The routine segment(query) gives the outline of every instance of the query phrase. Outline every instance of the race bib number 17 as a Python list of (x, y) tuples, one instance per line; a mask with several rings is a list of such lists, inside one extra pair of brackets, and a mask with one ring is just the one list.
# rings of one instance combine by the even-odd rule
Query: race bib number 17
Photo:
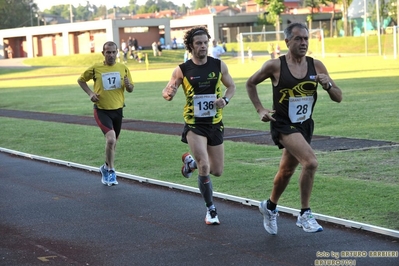
[(118, 72), (110, 72), (106, 73), (103, 73), (102, 76), (102, 81), (104, 90), (112, 90), (121, 88), (121, 82), (120, 73)]

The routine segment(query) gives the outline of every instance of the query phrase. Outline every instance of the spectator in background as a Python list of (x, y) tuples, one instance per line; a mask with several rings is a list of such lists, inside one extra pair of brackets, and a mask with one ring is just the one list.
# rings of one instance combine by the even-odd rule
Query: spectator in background
[(119, 64), (120, 62), (120, 51), (118, 47), (117, 49), (116, 60)]
[(222, 47), (223, 48), (226, 53), (227, 51), (226, 42), (223, 42)]
[(156, 41), (155, 40), (152, 44), (152, 48), (154, 57), (156, 57), (158, 53), (158, 46)]
[(165, 43), (165, 38), (161, 36), (159, 40), (161, 42), (161, 46), (162, 44), (164, 47)]
[(13, 57), (13, 48), (10, 46), (12, 45), (8, 45), (7, 49), (8, 59), (12, 59)]
[(224, 49), (220, 46), (218, 45), (216, 40), (213, 40), (212, 42), (213, 46), (211, 48), (210, 56), (214, 57), (212, 58), (220, 59), (220, 56), (225, 53)]
[(172, 49), (177, 49), (178, 48), (177, 45), (177, 40), (175, 36), (172, 41)]
[(184, 54), (184, 63), (190, 59), (189, 57), (190, 57), (188, 50), (186, 50)]
[(279, 57), (281, 52), (280, 49), (280, 48), (279, 44), (276, 45), (276, 49), (275, 53), (276, 57)]
[(139, 49), (138, 40), (135, 38), (133, 38), (133, 46), (135, 51), (138, 51)]
[(128, 46), (130, 54), (130, 58), (132, 59), (134, 58), (133, 55), (133, 48), (134, 50), (133, 46), (134, 48), (133, 40), (131, 36), (129, 36), (128, 42)]
[(248, 55), (248, 59), (251, 61), (253, 61), (254, 60), (253, 53), (250, 47), (249, 46), (247, 51)]
[(123, 62), (126, 63), (127, 63), (127, 58), (128, 50), (129, 50), (127, 45), (125, 41), (124, 40), (123, 38), (121, 41), (121, 47), (123, 54)]
[(275, 51), (274, 44), (270, 43), (269, 45), (269, 49), (268, 51), (272, 60), (273, 59), (275, 58)]
[(143, 51), (140, 51), (136, 52), (136, 60), (140, 63), (145, 60), (145, 53), (141, 52)]
[(160, 40), (157, 45), (158, 52), (158, 56), (161, 56), (162, 54), (162, 46)]

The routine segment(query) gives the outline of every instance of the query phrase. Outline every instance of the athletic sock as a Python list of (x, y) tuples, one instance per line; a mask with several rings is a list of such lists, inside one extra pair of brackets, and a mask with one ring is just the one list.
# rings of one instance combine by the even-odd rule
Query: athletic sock
[(267, 207), (266, 205), (267, 209), (268, 209), (272, 211), (274, 211), (276, 209), (277, 205), (278, 204), (273, 203), (269, 198), (267, 201)]
[(206, 205), (208, 208), (213, 205), (213, 189), (211, 180), (209, 175), (207, 176), (202, 176), (198, 175), (198, 185), (201, 193), (205, 201)]
[(309, 208), (303, 208), (305, 209), (301, 209), (300, 213), (300, 217), (301, 216), (307, 211), (311, 209)]

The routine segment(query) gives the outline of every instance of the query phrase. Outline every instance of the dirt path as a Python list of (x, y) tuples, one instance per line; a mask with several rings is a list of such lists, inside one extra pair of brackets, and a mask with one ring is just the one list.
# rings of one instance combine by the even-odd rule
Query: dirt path
[[(387, 147), (398, 144), (392, 142), (361, 139), (355, 139), (339, 137), (335, 137), (315, 135), (313, 138), (311, 146), (316, 150), (323, 151), (348, 150), (375, 147)], [(91, 126), (97, 126), (94, 118), (86, 116), (81, 116), (58, 114), (23, 111), (16, 110), (0, 109), (0, 116), (13, 118), (28, 119), (61, 123), (88, 125)], [(183, 128), (183, 124), (177, 123), (170, 123), (147, 121), (128, 119), (124, 119), (122, 129), (127, 130), (138, 131), (180, 136)], [(267, 145), (274, 145), (271, 138), (269, 131), (261, 131), (226, 127), (225, 132), (225, 140), (229, 141), (244, 142)]]

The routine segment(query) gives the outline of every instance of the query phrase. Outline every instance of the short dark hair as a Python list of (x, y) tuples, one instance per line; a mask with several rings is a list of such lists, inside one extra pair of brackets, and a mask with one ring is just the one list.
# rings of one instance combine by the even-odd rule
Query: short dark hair
[(195, 36), (202, 35), (207, 35), (208, 39), (212, 38), (211, 37), (209, 34), (208, 30), (204, 27), (200, 26), (199, 27), (195, 27), (189, 30), (185, 33), (184, 40), (185, 47), (191, 54), (192, 50), (189, 44), (192, 44), (194, 35)]
[(292, 38), (292, 30), (295, 28), (306, 29), (309, 33), (309, 31), (306, 25), (302, 23), (296, 22), (290, 24), (289, 25), (284, 31), (285, 38), (289, 40)]
[(103, 51), (104, 51), (106, 46), (115, 46), (117, 50), (118, 48), (118, 47), (116, 43), (112, 41), (108, 41), (104, 43), (103, 46)]

